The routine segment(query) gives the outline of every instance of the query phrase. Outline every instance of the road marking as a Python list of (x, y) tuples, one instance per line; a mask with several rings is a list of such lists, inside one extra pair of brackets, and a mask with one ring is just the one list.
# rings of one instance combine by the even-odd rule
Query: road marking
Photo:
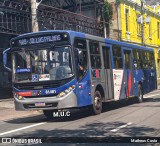
[(160, 94), (156, 94), (152, 95), (146, 96), (144, 94), (145, 99), (146, 98), (155, 96), (160, 95)]
[(129, 123), (128, 123), (117, 128), (109, 131), (114, 132), (115, 132), (119, 130), (128, 126), (132, 124), (131, 122)]
[(0, 132), (0, 136), (12, 133), (26, 129), (31, 128), (37, 126), (42, 125), (48, 122), (42, 122), (44, 123), (40, 123), (28, 126), (20, 128), (13, 130), (1, 133)]

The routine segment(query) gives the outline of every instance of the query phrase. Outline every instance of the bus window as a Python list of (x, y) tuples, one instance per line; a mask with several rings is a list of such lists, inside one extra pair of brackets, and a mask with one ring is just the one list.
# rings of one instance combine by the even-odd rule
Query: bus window
[(137, 50), (135, 49), (132, 50), (133, 56), (134, 69), (138, 69), (138, 65), (137, 56)]
[[(16, 62), (16, 66), (14, 67), (19, 68), (27, 68), (26, 60), (26, 56), (22, 53), (24, 52), (20, 52), (19, 54), (15, 54), (15, 58), (17, 58)], [(20, 61), (17, 60), (22, 60)]]
[(155, 64), (154, 63), (154, 56), (153, 52), (148, 52), (148, 57), (149, 55), (148, 60), (148, 64), (150, 69), (154, 69)]
[(82, 79), (86, 72), (88, 67), (88, 63), (87, 59), (88, 61), (87, 52), (87, 45), (86, 40), (78, 38), (76, 38), (74, 43), (75, 53), (76, 70), (77, 79), (79, 80)]
[(142, 58), (142, 51), (141, 50), (137, 50), (137, 54), (138, 58), (137, 56), (138, 64), (138, 69), (143, 69)]
[(142, 51), (143, 64), (143, 68), (146, 69), (148, 69), (148, 54), (147, 56), (148, 52), (146, 51)]
[(96, 69), (101, 68), (100, 63), (101, 65), (100, 56), (91, 55), (91, 65), (93, 69)]
[(113, 50), (112, 48), (113, 53), (114, 67), (116, 69), (122, 69), (123, 67), (122, 54), (121, 46), (117, 45), (114, 45), (112, 46)]
[(12, 68), (11, 59), (11, 53), (7, 53), (7, 62), (6, 66), (9, 66), (7, 67)]
[(134, 69), (142, 69), (143, 67), (142, 66), (142, 62), (141, 51), (137, 49), (133, 49), (133, 57), (134, 65)]
[(132, 69), (132, 64), (130, 58), (131, 54), (130, 56), (130, 51), (125, 51), (124, 56), (125, 68), (128, 69)]
[(99, 43), (98, 42), (94, 42), (90, 41), (89, 45), (90, 49), (90, 55), (91, 63), (91, 67), (94, 69), (100, 69), (101, 68), (101, 64), (100, 51)]

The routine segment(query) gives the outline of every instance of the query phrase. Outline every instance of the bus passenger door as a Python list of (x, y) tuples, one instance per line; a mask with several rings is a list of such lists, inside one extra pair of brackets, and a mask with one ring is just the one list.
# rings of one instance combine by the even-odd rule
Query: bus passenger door
[(134, 95), (133, 88), (133, 73), (132, 58), (132, 51), (128, 49), (123, 49), (124, 57), (124, 75), (125, 91), (126, 97), (132, 96)]
[(113, 80), (112, 65), (111, 56), (110, 49), (111, 51), (111, 46), (105, 46), (107, 45), (103, 46), (102, 45), (103, 60), (103, 65), (102, 63), (104, 70), (104, 77), (103, 77), (105, 82), (105, 86), (104, 90), (105, 88), (105, 92), (106, 98), (107, 100), (112, 99), (114, 98), (113, 87)]

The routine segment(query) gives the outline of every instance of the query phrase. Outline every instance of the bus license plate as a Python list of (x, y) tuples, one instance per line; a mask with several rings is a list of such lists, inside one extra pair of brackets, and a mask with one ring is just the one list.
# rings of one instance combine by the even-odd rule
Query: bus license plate
[(39, 107), (40, 106), (45, 106), (45, 103), (35, 103), (35, 106)]

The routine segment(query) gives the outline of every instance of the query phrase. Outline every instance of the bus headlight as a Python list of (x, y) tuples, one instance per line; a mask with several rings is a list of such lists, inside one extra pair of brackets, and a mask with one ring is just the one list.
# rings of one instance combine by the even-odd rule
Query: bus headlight
[(14, 97), (20, 100), (24, 99), (23, 98), (23, 96), (21, 96), (16, 93), (14, 93)]
[(75, 86), (76, 85), (73, 85), (69, 87), (69, 88), (58, 94), (58, 97), (62, 97), (66, 95), (72, 91), (74, 90)]
[(60, 94), (57, 96), (62, 97), (65, 95), (65, 92), (60, 92), (62, 93), (58, 93)]
[(18, 96), (18, 98), (20, 101), (23, 97), (22, 96)]

